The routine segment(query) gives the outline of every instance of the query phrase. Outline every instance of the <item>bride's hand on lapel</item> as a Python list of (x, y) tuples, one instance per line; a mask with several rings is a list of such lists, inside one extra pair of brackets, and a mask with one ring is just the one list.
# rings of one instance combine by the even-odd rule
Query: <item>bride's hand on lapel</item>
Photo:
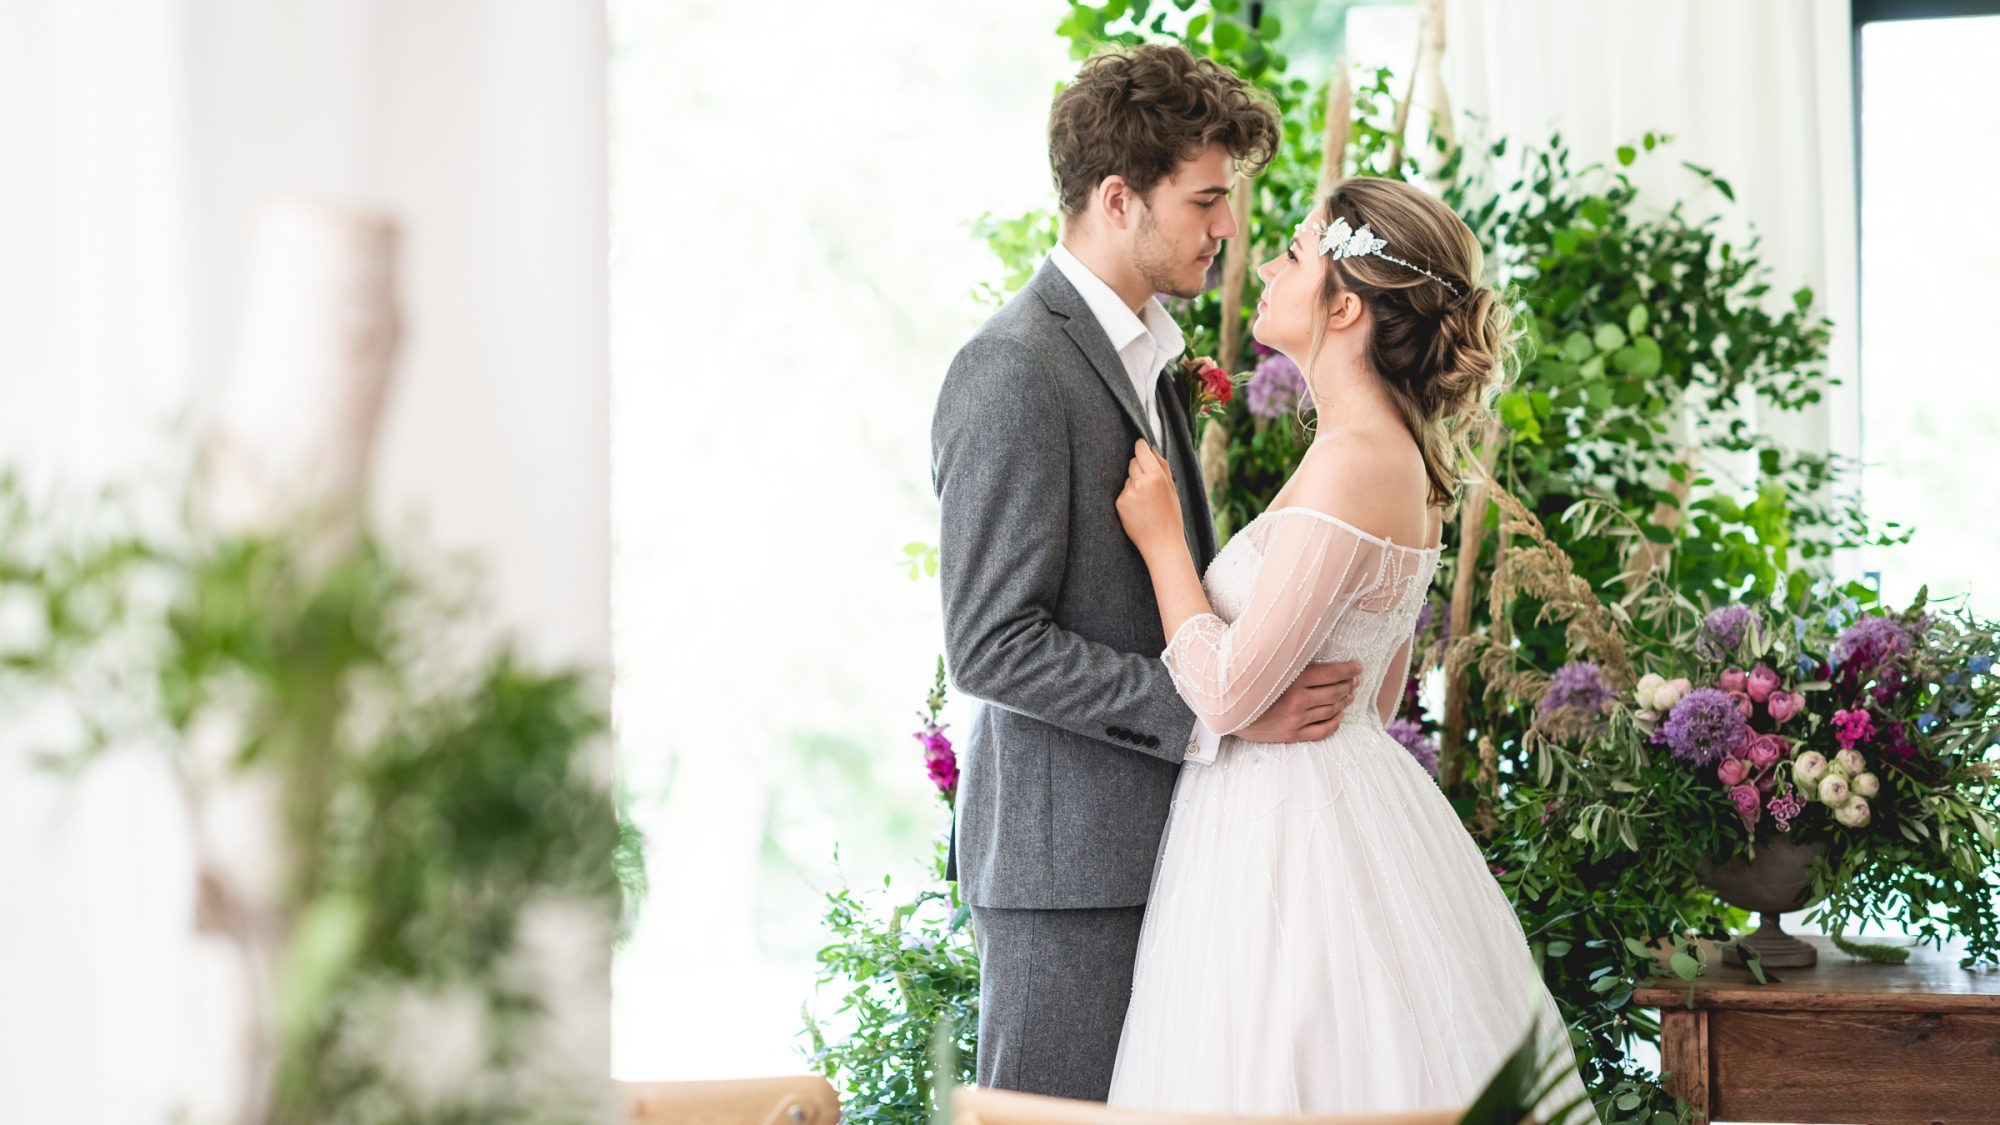
[(1171, 470), (1161, 455), (1142, 439), (1135, 443), (1135, 454), (1128, 466), (1128, 478), (1116, 501), (1117, 511), (1126, 534), (1151, 564), (1156, 552), (1176, 550), (1185, 553), (1187, 549), (1181, 508)]

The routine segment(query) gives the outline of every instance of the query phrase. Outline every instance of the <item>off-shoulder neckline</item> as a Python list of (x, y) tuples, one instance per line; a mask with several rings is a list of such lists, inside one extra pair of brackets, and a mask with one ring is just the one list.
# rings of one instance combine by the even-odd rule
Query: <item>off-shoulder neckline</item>
[(1389, 539), (1370, 533), (1340, 518), (1313, 508), (1294, 505), (1287, 506), (1268, 509), (1258, 517), (1288, 513), (1297, 513), (1316, 518), (1343, 528), (1361, 538), (1377, 544), (1385, 548), (1425, 554), (1442, 552), (1443, 543), (1423, 548), (1398, 544)]

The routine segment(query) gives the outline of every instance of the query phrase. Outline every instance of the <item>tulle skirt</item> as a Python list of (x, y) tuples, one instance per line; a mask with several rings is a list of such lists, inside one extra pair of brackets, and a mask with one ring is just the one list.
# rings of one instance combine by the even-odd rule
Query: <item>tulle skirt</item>
[[(1538, 972), (1516, 916), (1475, 843), (1429, 773), (1378, 725), (1362, 723), (1313, 744), (1269, 745), (1228, 740), (1214, 765), (1182, 767), (1139, 941), (1133, 988), (1109, 1098), (1110, 1104), (1164, 1110), (1255, 1113), (1386, 1112), (1462, 1107), (1478, 1094), (1539, 1015), (1545, 1035), (1571, 1058), (1559, 1013)], [(1583, 1092), (1572, 1066), (1570, 1078), (1545, 1107)]]

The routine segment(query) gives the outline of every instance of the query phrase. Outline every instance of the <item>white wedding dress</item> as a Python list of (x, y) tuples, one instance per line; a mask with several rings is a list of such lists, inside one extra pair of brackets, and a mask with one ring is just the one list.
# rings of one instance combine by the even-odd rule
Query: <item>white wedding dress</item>
[[(1267, 511), (1231, 538), (1203, 580), (1215, 612), (1188, 620), (1163, 654), (1183, 696), (1217, 732), (1238, 730), (1270, 706), (1310, 662), (1356, 660), (1364, 666), (1355, 700), (1335, 734), (1311, 744), (1257, 744), (1226, 737), (1215, 763), (1183, 765), (1158, 856), (1109, 1103), (1158, 1110), (1259, 1113), (1408, 1111), (1466, 1106), (1517, 1046), (1535, 1014), (1569, 1061), (1567, 1035), (1506, 897), (1436, 782), (1383, 727), (1402, 695), (1416, 619), (1439, 561), (1439, 551), (1394, 545), (1314, 509), (1287, 507)], [(1583, 1092), (1571, 1062), (1569, 1078), (1544, 1109)]]

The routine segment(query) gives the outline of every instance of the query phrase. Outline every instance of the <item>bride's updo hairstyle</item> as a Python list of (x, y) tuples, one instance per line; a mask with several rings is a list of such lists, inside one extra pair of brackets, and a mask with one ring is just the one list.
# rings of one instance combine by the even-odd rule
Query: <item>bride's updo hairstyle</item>
[(1401, 181), (1356, 176), (1338, 182), (1313, 213), (1320, 225), (1301, 249), (1318, 253), (1317, 234), (1344, 219), (1352, 232), (1364, 227), (1384, 245), (1374, 253), (1317, 254), (1325, 272), (1306, 371), (1322, 347), (1334, 301), (1344, 292), (1353, 292), (1369, 307), (1374, 329), (1365, 352), (1375, 372), (1382, 378), (1423, 456), (1433, 506), (1450, 507), (1466, 474), (1468, 433), (1486, 415), (1513, 356), (1512, 313), (1499, 293), (1480, 282), (1484, 254), (1474, 234), (1446, 204)]

